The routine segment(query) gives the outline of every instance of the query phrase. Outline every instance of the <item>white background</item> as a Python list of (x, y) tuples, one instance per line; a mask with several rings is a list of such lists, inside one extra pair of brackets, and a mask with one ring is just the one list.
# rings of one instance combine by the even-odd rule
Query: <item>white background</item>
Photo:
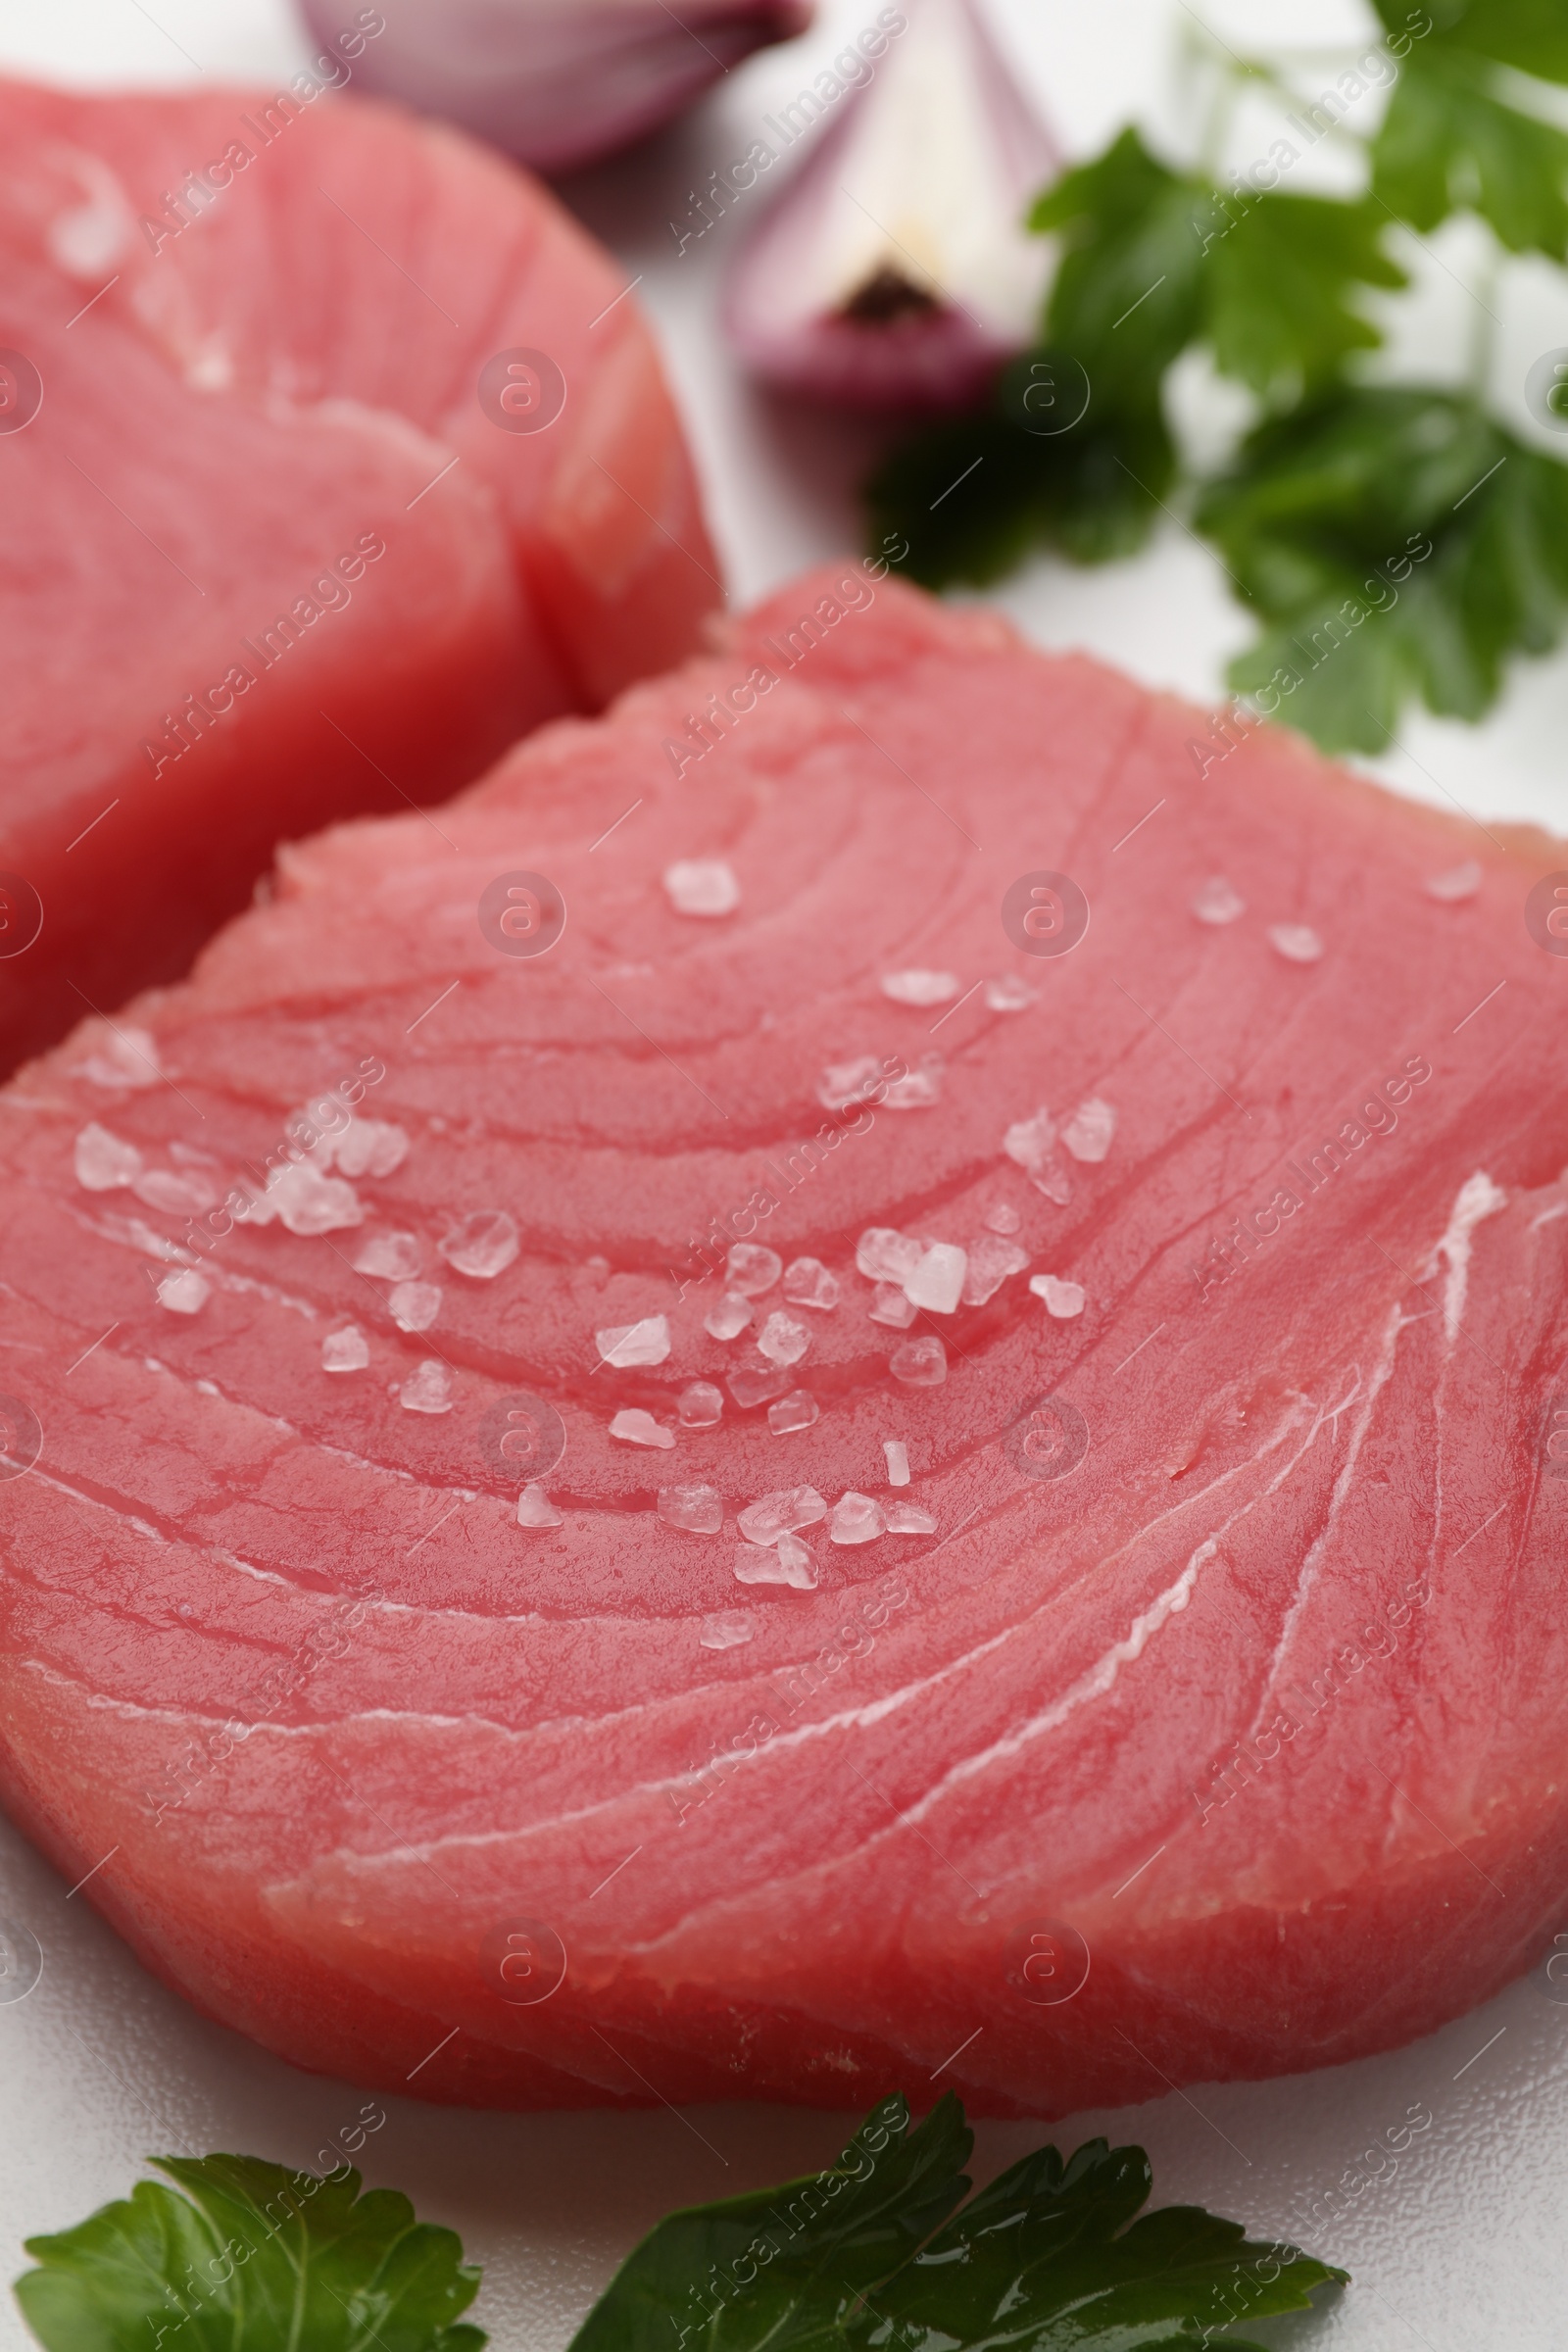
[[(1076, 2117), (1050, 2134), (1069, 2146), (1096, 2130), (1146, 2143), (1154, 2161), (1156, 2201), (1198, 2200), (1246, 2220), (1257, 2234), (1293, 2231), (1292, 2207), (1320, 2195), (1417, 2102), (1434, 2117), (1389, 2179), (1360, 2197), (1314, 2248), (1353, 2270), (1355, 2286), (1318, 2321), (1278, 2323), (1272, 2340), (1336, 2352), (1474, 2352), (1478, 2345), (1541, 2352), (1568, 2341), (1568, 2007), (1543, 1998), (1539, 1976), (1414, 2048), (1346, 2068), (1255, 2085), (1201, 2086), (1115, 2116)], [(0, 2008), (0, 2277), (20, 2270), (23, 2235), (66, 2227), (130, 2185), (149, 2150), (237, 2149), (302, 2165), (359, 2111), (362, 2092), (297, 2073), (194, 2014), (147, 1977), (101, 1922), (0, 1822), (0, 1915), (25, 1924), (46, 1951), (43, 1979), (24, 2001)], [(455, 2225), (486, 2274), (477, 2312), (501, 2352), (556, 2352), (636, 2236), (673, 2204), (732, 2192), (827, 2162), (844, 2135), (839, 2119), (776, 2108), (500, 2118), (393, 2100), (363, 2160), (368, 2180), (411, 2192), (423, 2215)], [(817, 35), (743, 67), (680, 125), (627, 160), (572, 181), (570, 199), (622, 256), (660, 328), (699, 453), (715, 527), (736, 594), (745, 599), (858, 537), (853, 495), (873, 436), (758, 400), (735, 375), (713, 321), (730, 222), (677, 261), (665, 222), (686, 211), (686, 191), (749, 143), (761, 117), (871, 13), (863, 0), (828, 0)], [(0, 68), (107, 87), (284, 75), (306, 53), (286, 1), (101, 0), (0, 0)], [(1042, 645), (1087, 646), (1155, 683), (1216, 699), (1225, 660), (1249, 635), (1213, 559), (1174, 523), (1139, 562), (1087, 574), (1042, 560), (998, 597)], [(1184, 119), (1179, 47), (1194, 20), (1180, 0), (991, 0), (993, 18), (1071, 155), (1090, 153), (1131, 114), (1175, 139)], [(1413, 718), (1401, 751), (1377, 767), (1401, 789), (1490, 817), (1530, 816), (1567, 833), (1568, 657), (1520, 668), (1499, 710), (1479, 730)], [(1538, 353), (1568, 340), (1568, 292), (1544, 267), (1510, 265), (1494, 297), (1494, 397), (1523, 426), (1522, 379)], [(1423, 291), (1393, 367), (1437, 367), (1469, 334), (1481, 241), (1456, 223), (1418, 262)], [(1320, 0), (1315, 8), (1213, 0), (1207, 22), (1242, 46), (1364, 38), (1372, 21), (1352, 0)], [(1234, 422), (1233, 403), (1189, 368), (1180, 394), (1192, 433), (1211, 443)], [(978, 2165), (989, 2173), (1045, 2135), (1028, 2126), (981, 2126)], [(10, 2300), (0, 2301), (0, 2352), (28, 2342)], [(1240, 160), (1260, 150), (1244, 121)]]

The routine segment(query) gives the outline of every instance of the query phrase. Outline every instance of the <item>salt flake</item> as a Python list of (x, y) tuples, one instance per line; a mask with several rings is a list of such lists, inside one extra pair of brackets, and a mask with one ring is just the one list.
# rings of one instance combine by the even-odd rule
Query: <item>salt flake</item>
[(550, 1499), (543, 1487), (537, 1483), (528, 1483), (520, 1490), (516, 1507), (516, 1525), (527, 1528), (558, 1528), (564, 1524), (562, 1515)]
[(1044, 1300), (1050, 1315), (1056, 1319), (1072, 1319), (1084, 1310), (1086, 1296), (1083, 1286), (1049, 1274), (1032, 1277), (1029, 1290)]
[(370, 1235), (367, 1238), (354, 1261), (354, 1270), (368, 1276), (397, 1282), (412, 1280), (420, 1273), (422, 1262), (422, 1250), (417, 1238), (409, 1232), (393, 1231)]
[(841, 1295), (841, 1281), (820, 1260), (813, 1257), (800, 1257), (785, 1267), (783, 1278), (783, 1295), (788, 1302), (829, 1312), (838, 1305)]
[(1190, 901), (1190, 910), (1198, 920), (1212, 927), (1223, 927), (1238, 919), (1246, 910), (1246, 902), (1224, 876), (1212, 876), (1200, 885)]
[(142, 1169), (142, 1155), (136, 1147), (118, 1138), (97, 1122), (89, 1122), (77, 1135), (74, 1142), (74, 1160), (76, 1181), (83, 1189), (97, 1193), (130, 1186)]
[(673, 1433), (657, 1422), (651, 1413), (642, 1408), (623, 1408), (614, 1415), (609, 1426), (610, 1436), (627, 1443), (660, 1449), (672, 1449), (675, 1442)]
[(431, 1327), (438, 1317), (442, 1301), (442, 1292), (438, 1286), (419, 1282), (403, 1282), (391, 1291), (388, 1303), (394, 1320), (402, 1330), (412, 1333), (421, 1332)]
[(929, 1245), (905, 1283), (905, 1294), (912, 1305), (930, 1312), (951, 1313), (956, 1308), (962, 1294), (967, 1264), (967, 1252), (957, 1246), (939, 1242)]
[(903, 1488), (909, 1484), (910, 1476), (906, 1447), (903, 1441), (884, 1441), (884, 1447), (890, 1487)]
[(1006, 1013), (1015, 1013), (1026, 1009), (1037, 1001), (1038, 992), (1016, 975), (1004, 975), (987, 980), (983, 1000), (990, 1010)]
[(1118, 1114), (1112, 1105), (1098, 1097), (1092, 1097), (1079, 1104), (1061, 1133), (1061, 1142), (1069, 1153), (1080, 1162), (1100, 1162), (1105, 1158), (1116, 1129)]
[(722, 1527), (723, 1505), (719, 1491), (707, 1484), (681, 1484), (659, 1491), (657, 1505), (659, 1517), (671, 1527), (686, 1532), (709, 1534), (718, 1533)]
[(864, 1101), (871, 1092), (882, 1084), (884, 1076), (883, 1063), (874, 1055), (863, 1055), (848, 1061), (827, 1065), (816, 1082), (816, 1098), (827, 1109), (836, 1110)]
[(881, 992), (892, 1001), (913, 1006), (931, 1006), (947, 1002), (958, 994), (961, 983), (957, 976), (948, 971), (914, 968), (884, 974), (880, 981)]
[(357, 1325), (351, 1325), (324, 1335), (321, 1345), (321, 1368), (327, 1373), (346, 1374), (366, 1368), (369, 1361), (369, 1349), (366, 1337)]
[(764, 1246), (743, 1242), (732, 1245), (726, 1259), (726, 1282), (732, 1291), (749, 1298), (760, 1296), (778, 1283), (784, 1263), (778, 1253)]
[(873, 1497), (848, 1490), (834, 1506), (829, 1518), (829, 1540), (837, 1545), (856, 1545), (875, 1540), (886, 1532), (886, 1522), (881, 1507)]
[(519, 1252), (518, 1227), (513, 1217), (505, 1210), (491, 1209), (472, 1212), (437, 1244), (440, 1253), (457, 1271), (475, 1280), (493, 1280), (516, 1258)]
[(1469, 859), (1455, 867), (1428, 879), (1424, 886), (1426, 895), (1441, 904), (1458, 904), (1474, 898), (1481, 890), (1484, 870), (1476, 859)]
[(709, 1614), (701, 1621), (699, 1636), (701, 1645), (711, 1650), (720, 1651), (749, 1642), (755, 1636), (756, 1621), (748, 1611), (722, 1611)]
[(757, 1344), (760, 1352), (776, 1365), (789, 1366), (801, 1360), (810, 1348), (811, 1336), (808, 1328), (797, 1319), (778, 1309), (769, 1315), (759, 1336)]
[(164, 1277), (156, 1287), (159, 1304), (170, 1311), (185, 1315), (195, 1315), (211, 1296), (212, 1286), (196, 1268), (185, 1268)]
[(1028, 1254), (1016, 1243), (994, 1234), (986, 1234), (977, 1239), (970, 1250), (961, 1298), (964, 1305), (985, 1305), (1010, 1275), (1024, 1270), (1029, 1262)]
[(731, 866), (722, 859), (693, 859), (673, 861), (663, 872), (663, 885), (674, 911), (691, 916), (720, 917), (731, 913), (740, 902), (740, 886)]
[(621, 1368), (660, 1364), (668, 1358), (671, 1344), (667, 1317), (662, 1313), (626, 1326), (606, 1327), (597, 1331), (595, 1337), (603, 1361)]
[(819, 1522), (827, 1516), (828, 1506), (825, 1499), (812, 1486), (807, 1485), (788, 1490), (775, 1491), (745, 1507), (739, 1514), (738, 1523), (743, 1536), (752, 1543), (762, 1545), (776, 1544), (782, 1535)]
[(931, 1336), (908, 1341), (895, 1350), (890, 1362), (890, 1369), (894, 1377), (906, 1385), (921, 1386), (941, 1385), (947, 1378), (947, 1362), (945, 1345), (939, 1337)]
[(1267, 937), (1278, 954), (1288, 961), (1304, 964), (1318, 960), (1324, 955), (1324, 944), (1318, 933), (1310, 927), (1302, 924), (1280, 923), (1268, 926)]
[(820, 1416), (820, 1408), (815, 1398), (805, 1389), (797, 1389), (769, 1405), (767, 1415), (770, 1430), (775, 1435), (791, 1434), (814, 1425)]
[(897, 1284), (902, 1287), (918, 1264), (923, 1253), (923, 1244), (894, 1229), (870, 1228), (861, 1233), (857, 1248), (857, 1269), (867, 1280)]
[(914, 1320), (917, 1309), (902, 1288), (890, 1283), (878, 1283), (868, 1312), (871, 1320), (896, 1329), (907, 1329)]
[(398, 1392), (400, 1403), (405, 1410), (430, 1415), (444, 1414), (453, 1408), (452, 1376), (447, 1365), (436, 1359), (423, 1359)]
[(723, 1400), (721, 1392), (710, 1383), (695, 1382), (682, 1392), (678, 1400), (678, 1412), (681, 1427), (690, 1430), (704, 1430), (717, 1425), (722, 1416)]
[(709, 1310), (704, 1319), (704, 1329), (714, 1339), (727, 1343), (740, 1335), (753, 1321), (754, 1310), (749, 1299), (737, 1293), (724, 1293)]
[(884, 1507), (888, 1533), (896, 1534), (931, 1534), (936, 1532), (937, 1522), (931, 1514), (913, 1502), (897, 1500)]
[(400, 1125), (375, 1120), (355, 1118), (333, 1142), (332, 1157), (339, 1172), (347, 1178), (382, 1178), (394, 1172), (411, 1150), (410, 1138)]

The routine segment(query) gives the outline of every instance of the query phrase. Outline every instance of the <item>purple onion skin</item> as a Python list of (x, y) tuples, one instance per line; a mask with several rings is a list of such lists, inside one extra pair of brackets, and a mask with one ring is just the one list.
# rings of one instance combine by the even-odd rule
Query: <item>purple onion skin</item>
[[(897, 0), (905, 24), (875, 59), (871, 77), (835, 102), (797, 170), (778, 157), (785, 184), (767, 200), (736, 257), (725, 292), (724, 320), (730, 342), (753, 375), (774, 390), (850, 409), (900, 417), (939, 416), (976, 406), (1006, 362), (1029, 345), (1038, 329), (1038, 309), (1004, 326), (961, 284), (921, 306), (901, 310), (897, 299), (860, 317), (805, 308), (797, 291), (824, 247), (831, 204), (841, 188), (868, 110), (898, 106), (891, 74), (895, 50), (916, 41), (940, 8), (963, 32), (970, 74), (1003, 179), (1016, 198), (1010, 234), (1019, 235), (1030, 200), (1061, 170), (1060, 151), (997, 49), (976, 0)], [(858, 183), (853, 192), (865, 211), (881, 216), (877, 190)]]
[(679, 0), (678, 22), (658, 0), (377, 0), (385, 30), (364, 37), (364, 17), (351, 0), (303, 0), (304, 15), (318, 41), (335, 45), (343, 33), (362, 43), (353, 64), (356, 86), (454, 121), (540, 172), (561, 173), (612, 154), (670, 121), (724, 73), (761, 46), (794, 37), (810, 25), (815, 0)]

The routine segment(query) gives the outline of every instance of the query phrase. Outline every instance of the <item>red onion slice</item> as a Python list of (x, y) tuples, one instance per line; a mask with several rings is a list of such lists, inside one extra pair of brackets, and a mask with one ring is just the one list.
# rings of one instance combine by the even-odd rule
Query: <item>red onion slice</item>
[[(936, 413), (972, 403), (1004, 361), (1033, 340), (1050, 255), (1022, 224), (1028, 202), (1060, 169), (1055, 144), (999, 51), (973, 0), (902, 0), (872, 20), (882, 50), (864, 36), (812, 85), (827, 128), (742, 248), (729, 284), (725, 322), (738, 351), (757, 375), (781, 388), (866, 409)], [(784, 152), (805, 110), (803, 99), (767, 119), (764, 128), (776, 154)]]
[[(671, 119), (719, 76), (761, 45), (793, 37), (810, 24), (814, 0), (681, 0), (675, 13), (654, 0), (378, 0), (386, 29), (355, 52), (357, 84), (455, 121), (540, 172), (562, 172), (608, 155)], [(334, 42), (359, 22), (350, 0), (304, 0), (306, 18), (322, 42)]]

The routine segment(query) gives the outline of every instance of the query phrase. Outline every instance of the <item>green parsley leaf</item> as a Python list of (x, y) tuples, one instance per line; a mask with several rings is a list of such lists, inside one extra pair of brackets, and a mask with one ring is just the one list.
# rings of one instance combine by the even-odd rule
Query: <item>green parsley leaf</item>
[(1129, 128), (1098, 160), (1065, 173), (1037, 203), (1029, 219), (1034, 230), (1061, 232), (1061, 256), (1049, 306), (1046, 340), (1076, 359), (1090, 376), (1095, 399), (1113, 410), (1148, 407), (1165, 370), (1195, 337), (1200, 316), (1200, 292), (1204, 236), (1215, 208), (1215, 192), (1203, 183), (1175, 175), (1149, 154), (1136, 130)]
[(1436, 712), (1475, 719), (1494, 701), (1510, 655), (1544, 653), (1558, 640), (1568, 615), (1568, 466), (1519, 441), (1465, 399), (1427, 387), (1337, 390), (1304, 414), (1267, 423), (1250, 438), (1231, 473), (1210, 486), (1198, 508), (1196, 522), (1217, 545), (1237, 586), (1267, 623), (1264, 636), (1230, 667), (1231, 683), (1330, 750), (1385, 749), (1405, 704), (1417, 695)]
[(361, 2191), (361, 2176), (351, 2169), (322, 2178), (246, 2157), (215, 2153), (203, 2159), (155, 2159), (183, 2194), (153, 2181), (138, 2181), (129, 2199), (108, 2204), (73, 2230), (25, 2243), (38, 2267), (24, 2274), (15, 2289), (24, 2320), (51, 2352), (481, 2352), (485, 2331), (459, 2319), (478, 2291), (479, 2272), (463, 2264), (461, 2242), (452, 2230), (417, 2222), (408, 2198), (391, 2190)]
[(1299, 398), (1302, 391), (1334, 372), (1350, 352), (1375, 347), (1383, 340), (1378, 328), (1349, 305), (1357, 286), (1404, 287), (1408, 274), (1380, 249), (1389, 219), (1380, 206), (1298, 195), (1267, 194), (1243, 205), (1236, 195), (1216, 202), (1209, 229), (1218, 228), (1207, 251), (1203, 328), (1219, 371), (1247, 384), (1271, 404)]
[(1373, 149), (1372, 195), (1417, 231), (1428, 232), (1456, 209), (1471, 209), (1487, 220), (1502, 243), (1517, 253), (1534, 249), (1560, 261), (1568, 247), (1568, 134), (1503, 102), (1491, 85), (1497, 79), (1487, 59), (1451, 49), (1413, 54), (1400, 77)]
[(1177, 456), (1156, 397), (1117, 411), (1090, 397), (1088, 412), (1067, 431), (1041, 430), (1051, 416), (1040, 395), (1076, 404), (1083, 379), (1071, 359), (1047, 349), (1030, 355), (1007, 370), (989, 409), (925, 432), (889, 454), (866, 487), (874, 536), (896, 529), (908, 541), (907, 570), (926, 585), (987, 584), (1010, 569), (1039, 542), (1053, 543), (1079, 563), (1096, 564), (1133, 554), (1143, 545), (1175, 477)]
[(1426, 7), (1411, 9), (1405, 0), (1374, 0), (1375, 9), (1391, 39), (1391, 46), (1407, 71), (1412, 58), (1432, 50), (1450, 54), (1469, 53), (1543, 79), (1568, 82), (1568, 19), (1559, 0), (1429, 0)]
[(634, 2250), (574, 2340), (570, 2352), (626, 2352), (626, 2346), (667, 2347), (673, 2352), (1061, 2352), (1102, 2341), (1109, 2352), (1179, 2352), (1241, 2321), (1310, 2306), (1311, 2289), (1347, 2276), (1290, 2247), (1248, 2242), (1242, 2226), (1189, 2207), (1168, 2207), (1135, 2220), (1151, 2189), (1145, 2151), (1091, 2141), (1066, 2162), (1050, 2146), (1023, 2160), (964, 2205), (971, 2136), (952, 2093), (912, 2132), (906, 2102), (895, 2096), (874, 2109), (835, 2166), (809, 2180), (672, 2215)]

